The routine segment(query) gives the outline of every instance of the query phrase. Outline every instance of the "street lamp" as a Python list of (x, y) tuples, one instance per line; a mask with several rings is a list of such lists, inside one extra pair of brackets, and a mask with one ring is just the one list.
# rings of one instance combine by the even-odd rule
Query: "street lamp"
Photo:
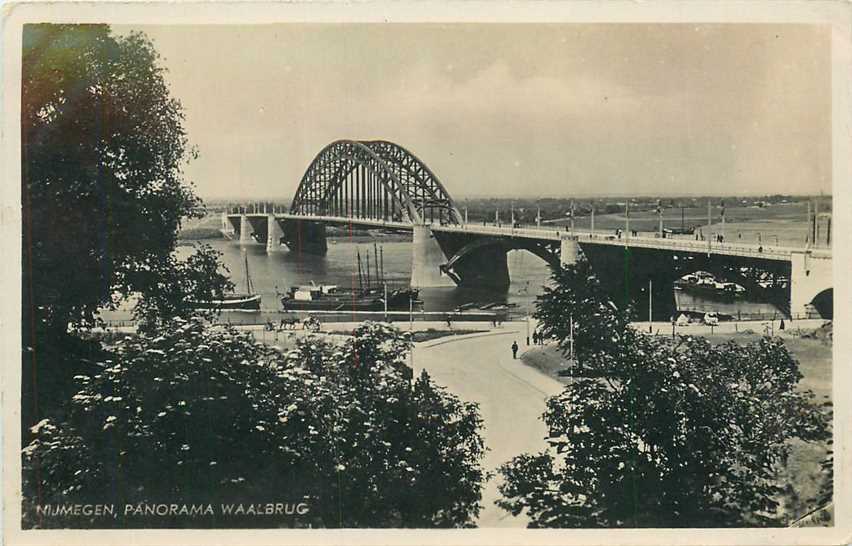
[(409, 331), (412, 332), (412, 336), (413, 334), (413, 293), (409, 292)]

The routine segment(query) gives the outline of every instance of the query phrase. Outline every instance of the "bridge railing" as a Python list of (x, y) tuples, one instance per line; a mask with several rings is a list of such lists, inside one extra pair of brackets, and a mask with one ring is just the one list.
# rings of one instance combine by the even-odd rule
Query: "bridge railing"
[[(750, 257), (761, 257), (771, 259), (788, 260), (794, 249), (773, 247), (736, 245), (711, 241), (695, 241), (672, 239), (636, 237), (631, 236), (619, 238), (608, 236), (603, 244), (621, 245), (646, 248), (667, 249), (700, 253), (711, 253)], [(600, 242), (594, 235), (582, 234), (577, 234), (581, 240)]]
[(808, 250), (815, 256), (831, 257), (831, 250), (788, 247), (773, 245), (749, 245), (720, 242), (710, 240), (696, 241), (680, 238), (666, 238), (644, 235), (634, 236), (623, 233), (619, 236), (615, 235), (612, 230), (585, 230), (555, 229), (549, 226), (501, 226), (490, 224), (469, 224), (459, 225), (436, 225), (432, 228), (444, 231), (469, 232), (480, 234), (492, 234), (498, 236), (507, 236), (557, 240), (567, 235), (574, 235), (581, 241), (618, 246), (625, 246), (686, 251), (697, 253), (710, 253), (749, 257), (760, 257), (769, 259), (788, 260), (793, 252), (802, 252)]
[[(831, 249), (792, 247), (773, 245), (737, 244), (714, 241), (710, 239), (701, 241), (683, 238), (665, 238), (649, 233), (635, 236), (624, 232), (616, 236), (612, 230), (574, 230), (561, 226), (555, 230), (553, 226), (521, 225), (496, 225), (491, 223), (443, 224), (434, 223), (429, 226), (434, 230), (487, 234), (503, 237), (520, 237), (558, 241), (564, 236), (573, 235), (582, 241), (602, 244), (685, 251), (696, 253), (709, 253), (780, 260), (789, 260), (792, 253), (808, 251), (815, 257), (831, 258)], [(254, 214), (273, 213), (280, 217), (297, 219), (308, 218), (317, 221), (338, 223), (350, 221), (354, 223), (373, 226), (377, 228), (410, 229), (412, 223), (386, 220), (381, 218), (353, 218), (288, 212), (275, 204), (253, 204), (255, 205), (228, 208), (232, 214)]]

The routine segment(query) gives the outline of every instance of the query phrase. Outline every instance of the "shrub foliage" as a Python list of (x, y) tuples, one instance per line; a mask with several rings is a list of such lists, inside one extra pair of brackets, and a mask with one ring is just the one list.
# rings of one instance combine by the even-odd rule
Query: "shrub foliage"
[[(309, 337), (286, 353), (254, 343), (250, 335), (224, 327), (206, 327), (201, 320), (177, 320), (159, 337), (145, 335), (120, 341), (98, 375), (79, 376), (80, 387), (62, 421), (45, 419), (32, 428), (35, 439), (24, 449), (25, 519), (30, 526), (262, 526), (306, 525), (336, 527), (468, 527), (479, 512), (484, 447), (480, 434), (481, 422), (476, 405), (463, 403), (432, 383), (425, 371), (414, 382), (404, 360), (410, 344), (397, 330), (387, 325), (366, 323), (340, 346)], [(80, 521), (36, 517), (35, 503), (232, 503), (297, 502), (304, 498), (311, 508), (307, 517), (236, 520), (157, 518)]]
[[(790, 451), (790, 440), (823, 441), (829, 439), (830, 409), (815, 405), (813, 394), (796, 388), (801, 376), (798, 363), (779, 339), (765, 338), (744, 346), (733, 342), (712, 346), (707, 339), (683, 336), (676, 340), (637, 332), (625, 324), (596, 295), (595, 282), (581, 263), (556, 275), (558, 284), (539, 301), (539, 315), (548, 330), (565, 342), (565, 312), (582, 316), (578, 337), (582, 339), (581, 366), (603, 372), (597, 377), (574, 377), (559, 396), (549, 398), (543, 417), (549, 430), (548, 447), (538, 454), (522, 454), (503, 466), (500, 505), (515, 514), (525, 511), (532, 527), (688, 527), (767, 526), (784, 524), (783, 515), (778, 513), (780, 488), (778, 474)], [(589, 279), (589, 292), (583, 296), (581, 279)]]

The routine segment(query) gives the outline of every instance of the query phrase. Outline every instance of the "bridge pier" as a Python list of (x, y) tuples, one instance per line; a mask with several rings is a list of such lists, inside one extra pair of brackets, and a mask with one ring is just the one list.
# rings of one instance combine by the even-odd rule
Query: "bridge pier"
[(564, 267), (564, 266), (576, 264), (579, 252), (579, 248), (578, 237), (568, 235), (560, 237), (560, 265)]
[(280, 248), (280, 241), (284, 234), (282, 229), (277, 219), (273, 213), (269, 213), (267, 217), (267, 228), (266, 249), (267, 253), (274, 252)]
[(441, 267), (447, 259), (433, 232), (428, 226), (415, 224), (413, 228), (412, 251), (412, 265), (410, 287), (415, 288), (454, 287), (455, 283), (449, 276), (442, 272)]
[(790, 296), (790, 313), (792, 318), (821, 316), (823, 318), (832, 318), (833, 314), (833, 283), (832, 258), (825, 256), (814, 255), (811, 251), (794, 251), (791, 255)]
[(249, 219), (247, 214), (243, 213), (240, 216), (240, 228), (239, 241), (240, 245), (244, 245), (252, 243), (252, 238), (253, 230)]

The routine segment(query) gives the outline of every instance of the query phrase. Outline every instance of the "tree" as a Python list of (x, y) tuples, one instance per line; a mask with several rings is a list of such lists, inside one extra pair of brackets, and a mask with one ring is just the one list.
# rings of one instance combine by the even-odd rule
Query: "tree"
[(551, 286), (545, 287), (544, 293), (538, 296), (534, 316), (540, 323), (539, 329), (545, 337), (553, 337), (559, 340), (560, 347), (567, 357), (569, 349), (570, 320), (573, 320), (574, 349), (579, 362), (587, 367), (593, 362), (585, 357), (611, 345), (619, 343), (629, 324), (630, 311), (620, 311), (610, 300), (587, 260), (581, 258), (576, 264), (565, 266), (553, 272)]
[(179, 260), (173, 252), (161, 265), (156, 273), (159, 280), (155, 288), (142, 295), (134, 307), (134, 316), (137, 320), (139, 329), (153, 332), (175, 317), (199, 316), (210, 319), (219, 311), (214, 308), (199, 310), (191, 303), (222, 297), (224, 291), (233, 289), (233, 282), (222, 277), (221, 271), (224, 267), (220, 261), (221, 254), (208, 245), (194, 244), (195, 252), (184, 260)]
[(813, 394), (795, 389), (800, 377), (797, 363), (780, 340), (766, 338), (743, 347), (733, 342), (714, 347), (706, 339), (686, 337), (674, 341), (629, 330), (621, 345), (589, 356), (593, 367), (615, 369), (613, 377), (576, 379), (558, 396), (548, 400), (545, 415), (551, 449), (534, 455), (524, 454), (503, 466), (502, 506), (516, 514), (526, 509), (533, 527), (704, 527), (778, 525), (778, 471), (790, 450), (789, 440), (822, 441), (828, 438), (830, 415), (813, 404)]
[[(42, 420), (34, 428), (35, 439), (24, 450), (25, 520), (28, 526), (208, 526), (212, 527), (305, 525), (335, 527), (469, 527), (480, 509), (480, 490), (483, 480), (481, 422), (475, 405), (463, 403), (432, 383), (425, 371), (413, 384), (404, 363), (410, 342), (391, 326), (365, 323), (344, 343), (330, 344), (311, 336), (286, 353), (255, 343), (249, 335), (224, 326), (209, 327), (201, 320), (175, 320), (157, 336), (144, 334), (118, 343), (98, 374), (78, 377), (79, 387), (62, 418)], [(91, 503), (169, 503), (298, 502), (304, 500), (311, 509), (306, 517), (186, 518), (67, 518), (39, 518), (32, 504)]]
[[(182, 217), (197, 215), (202, 207), (189, 185), (183, 182), (183, 162), (194, 155), (184, 134), (182, 105), (170, 95), (154, 46), (139, 32), (117, 37), (104, 25), (68, 25), (36, 24), (24, 28), (22, 68), (22, 102), (23, 332), (25, 382), (40, 376), (39, 390), (65, 361), (80, 362), (76, 355), (66, 359), (76, 342), (67, 336), (68, 324), (92, 324), (101, 306), (112, 306), (135, 292), (162, 302), (158, 295), (176, 263), (172, 254)], [(219, 273), (210, 275), (200, 291), (220, 295), (228, 283)], [(36, 386), (24, 384), (25, 399), (29, 398)], [(39, 396), (43, 402), (54, 398), (52, 391)], [(24, 405), (24, 423), (31, 407)]]

